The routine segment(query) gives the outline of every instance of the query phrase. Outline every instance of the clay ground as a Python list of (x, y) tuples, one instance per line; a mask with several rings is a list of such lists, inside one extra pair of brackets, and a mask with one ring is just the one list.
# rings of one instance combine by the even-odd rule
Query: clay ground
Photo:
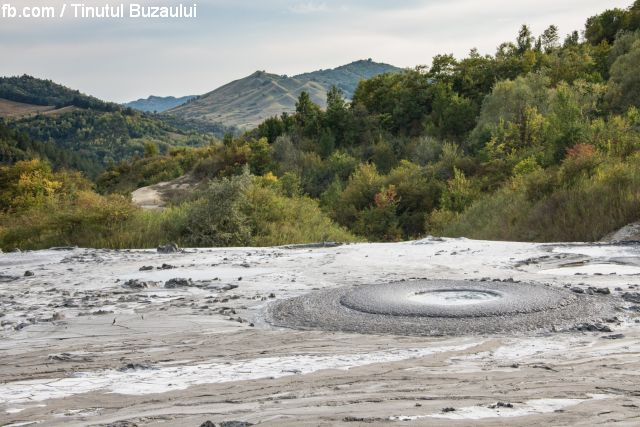
[[(635, 304), (620, 298), (626, 292), (636, 293), (640, 284), (640, 247), (636, 245), (544, 245), (450, 239), (443, 241), (429, 239), (417, 242), (322, 247), (203, 249), (174, 254), (159, 254), (154, 251), (57, 250), (0, 254), (0, 425), (137, 425), (198, 426), (208, 419), (214, 422), (237, 420), (267, 426), (383, 426), (598, 425), (636, 426), (640, 424), (640, 325), (636, 324)], [(509, 336), (417, 337), (363, 335), (270, 328), (261, 318), (268, 303), (320, 289), (368, 283), (380, 283), (417, 278), (462, 279), (511, 279), (579, 288), (608, 287), (621, 308), (616, 319), (602, 319), (612, 332), (536, 332)], [(192, 287), (164, 288), (164, 282), (173, 278), (193, 278)], [(123, 287), (131, 278), (146, 282), (147, 288)]]

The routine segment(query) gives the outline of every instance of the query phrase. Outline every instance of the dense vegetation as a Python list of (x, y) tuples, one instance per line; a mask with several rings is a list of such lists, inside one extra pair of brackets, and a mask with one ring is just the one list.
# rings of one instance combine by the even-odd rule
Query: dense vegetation
[(211, 124), (204, 129), (194, 129), (192, 125), (181, 120), (144, 113), (112, 103), (107, 103), (50, 81), (25, 75), (20, 77), (0, 78), (0, 98), (37, 105), (54, 105), (60, 110), (0, 122), (0, 164), (9, 164), (18, 160), (40, 157), (49, 161), (56, 170), (64, 168), (83, 172), (93, 179), (111, 165), (126, 159), (144, 155), (152, 144), (162, 154), (170, 148), (178, 146), (198, 146), (207, 144), (214, 138), (205, 134), (222, 136), (233, 129)]
[(117, 104), (107, 103), (96, 98), (83, 94), (76, 90), (72, 90), (64, 86), (55, 83), (49, 80), (44, 80), (25, 75), (22, 76), (6, 77), (0, 78), (0, 98), (30, 104), (46, 106), (54, 106), (58, 108), (73, 106), (81, 108), (88, 108), (103, 111), (113, 111), (121, 109)]
[[(494, 55), (481, 55), (473, 49), (463, 60), (449, 55), (437, 55), (430, 66), (375, 77), (361, 82), (349, 104), (337, 87), (328, 92), (326, 110), (313, 103), (307, 93), (301, 93), (294, 113), (271, 118), (252, 131), (198, 148), (170, 148), (161, 154), (149, 147), (145, 156), (115, 164), (97, 179), (99, 195), (73, 172), (50, 172), (45, 163), (21, 162), (1, 170), (0, 202), (6, 204), (0, 222), (0, 246), (42, 247), (51, 244), (69, 243), (117, 247), (153, 245), (170, 239), (188, 245), (231, 245), (288, 243), (327, 239), (392, 241), (433, 234), (479, 238), (539, 241), (562, 240), (595, 240), (640, 216), (640, 0), (629, 8), (609, 10), (588, 20), (582, 38), (577, 31), (561, 40), (555, 25), (536, 37), (523, 25), (515, 41), (501, 44)], [(175, 200), (171, 207), (161, 212), (144, 212), (132, 207), (126, 195), (135, 187), (175, 178), (186, 173), (202, 184), (193, 194)], [(101, 215), (82, 215), (86, 209)]]
[(99, 112), (92, 110), (76, 110), (65, 114), (55, 115), (40, 115), (11, 122), (9, 126), (33, 140), (48, 144), (59, 152), (73, 154), (69, 159), (47, 157), (58, 169), (64, 167), (82, 171), (91, 177), (95, 177), (109, 165), (131, 157), (144, 155), (146, 147), (152, 145), (161, 152), (165, 152), (171, 146), (194, 146), (207, 144), (212, 138), (193, 133), (182, 132), (153, 117), (135, 111), (127, 110), (108, 112)]
[(47, 163), (40, 160), (19, 161), (13, 166), (0, 167), (0, 199), (3, 203), (0, 215), (0, 247), (5, 249), (20, 248), (44, 248), (58, 245), (71, 244), (89, 247), (127, 248), (132, 247), (151, 247), (171, 241), (186, 246), (239, 245), (278, 245), (293, 242), (306, 242), (328, 240), (351, 241), (355, 239), (350, 233), (334, 224), (320, 209), (315, 201), (300, 195), (291, 196), (286, 193), (286, 186), (273, 176), (255, 177), (245, 171), (239, 175), (213, 182), (181, 204), (162, 211), (143, 211), (132, 204), (129, 197), (117, 194), (100, 195), (95, 192), (93, 184), (76, 172), (54, 172)]

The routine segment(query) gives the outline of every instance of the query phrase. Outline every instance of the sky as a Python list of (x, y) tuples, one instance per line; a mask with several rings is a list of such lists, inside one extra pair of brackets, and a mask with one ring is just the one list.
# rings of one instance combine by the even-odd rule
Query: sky
[[(259, 70), (290, 75), (339, 66), (356, 60), (369, 58), (401, 67), (428, 65), (435, 54), (450, 53), (462, 58), (474, 47), (484, 54), (493, 54), (500, 43), (514, 40), (521, 25), (527, 23), (536, 36), (551, 24), (558, 26), (562, 35), (582, 29), (587, 18), (610, 8), (631, 6), (631, 0), (198, 0), (182, 0), (185, 6), (197, 5), (197, 19), (73, 19), (68, 11), (64, 18), (38, 19), (0, 18), (0, 76), (28, 74), (49, 79), (108, 101), (124, 102), (152, 95), (162, 96), (202, 94)], [(54, 6), (58, 12), (63, 4), (110, 5), (135, 3), (159, 6), (181, 4), (179, 0), (2, 0), (18, 7), (41, 5)]]

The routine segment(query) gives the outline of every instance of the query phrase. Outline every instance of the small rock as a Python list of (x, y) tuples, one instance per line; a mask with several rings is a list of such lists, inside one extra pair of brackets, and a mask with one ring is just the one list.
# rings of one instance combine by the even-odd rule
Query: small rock
[(169, 264), (163, 263), (161, 267), (158, 267), (159, 270), (166, 270), (178, 268), (174, 266)]
[(159, 246), (156, 251), (159, 253), (165, 254), (176, 253), (180, 252), (180, 250), (179, 246), (175, 243), (171, 243), (163, 246)]
[(240, 286), (236, 284), (226, 284), (228, 285), (224, 285), (221, 289), (224, 291), (226, 291), (238, 288)]
[(640, 304), (640, 293), (636, 292), (625, 292), (622, 296), (622, 298), (626, 301), (634, 303)]
[(57, 321), (59, 321), (65, 319), (65, 315), (62, 313), (57, 312), (53, 314), (52, 319), (52, 320)]
[(153, 270), (153, 266), (143, 266), (138, 270), (141, 271), (148, 271)]
[(131, 363), (127, 363), (118, 369), (118, 371), (123, 372), (132, 371), (143, 370), (147, 370), (154, 369), (152, 365), (148, 363), (141, 363), (129, 362)]
[(31, 271), (28, 270), (24, 272), (24, 276), (26, 277), (30, 277), (35, 275), (35, 273)]
[(151, 287), (155, 285), (155, 282), (149, 281), (143, 281), (136, 279), (130, 279), (123, 284), (122, 287), (130, 289), (145, 289)]
[(621, 339), (622, 339), (626, 336), (623, 334), (614, 334), (612, 335), (603, 336), (600, 338), (605, 339), (614, 340)]
[(595, 292), (599, 294), (606, 295), (612, 294), (611, 293), (610, 289), (606, 287), (607, 288), (597, 288)]
[(442, 409), (443, 414), (444, 413), (455, 412), (456, 410), (455, 408), (451, 407), (446, 407)]
[(489, 406), (490, 409), (505, 408), (513, 408), (513, 404), (509, 403), (501, 402), (497, 402), (496, 404), (492, 405)]
[(578, 331), (601, 332), (613, 332), (611, 328), (609, 326), (600, 324), (601, 323), (592, 324), (585, 323), (577, 325), (575, 329)]
[(575, 293), (579, 294), (583, 294), (585, 293), (584, 289), (576, 287), (572, 287), (570, 290)]
[(268, 296), (268, 298), (274, 299), (275, 297), (276, 299), (276, 295), (274, 293), (270, 293)]
[(174, 278), (165, 282), (165, 283), (164, 287), (170, 289), (174, 288), (187, 287), (193, 287), (195, 286), (192, 280), (190, 279), (178, 278)]

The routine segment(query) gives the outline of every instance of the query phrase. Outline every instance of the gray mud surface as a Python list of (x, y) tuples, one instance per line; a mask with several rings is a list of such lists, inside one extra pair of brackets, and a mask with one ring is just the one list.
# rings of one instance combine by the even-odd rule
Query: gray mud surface
[[(199, 426), (208, 421), (215, 423), (238, 421), (264, 426), (534, 426), (638, 426), (640, 420), (640, 244), (535, 244), (475, 241), (464, 239), (428, 239), (394, 244), (315, 245), (268, 248), (218, 248), (159, 253), (155, 250), (116, 251), (75, 248), (0, 254), (0, 426)], [(263, 315), (271, 310), (282, 317), (284, 327), (273, 327)], [(442, 289), (427, 284), (444, 280)]]
[[(596, 323), (615, 315), (614, 306), (609, 298), (584, 294), (578, 295), (568, 290), (541, 285), (509, 282), (441, 281), (422, 281), (357, 286), (314, 292), (302, 296), (274, 303), (267, 310), (266, 315), (269, 323), (282, 327), (373, 334), (436, 336), (518, 333), (529, 331), (552, 332), (567, 331), (582, 323)], [(496, 297), (492, 300), (469, 304), (451, 305), (425, 304), (410, 297), (430, 292), (479, 292)]]

